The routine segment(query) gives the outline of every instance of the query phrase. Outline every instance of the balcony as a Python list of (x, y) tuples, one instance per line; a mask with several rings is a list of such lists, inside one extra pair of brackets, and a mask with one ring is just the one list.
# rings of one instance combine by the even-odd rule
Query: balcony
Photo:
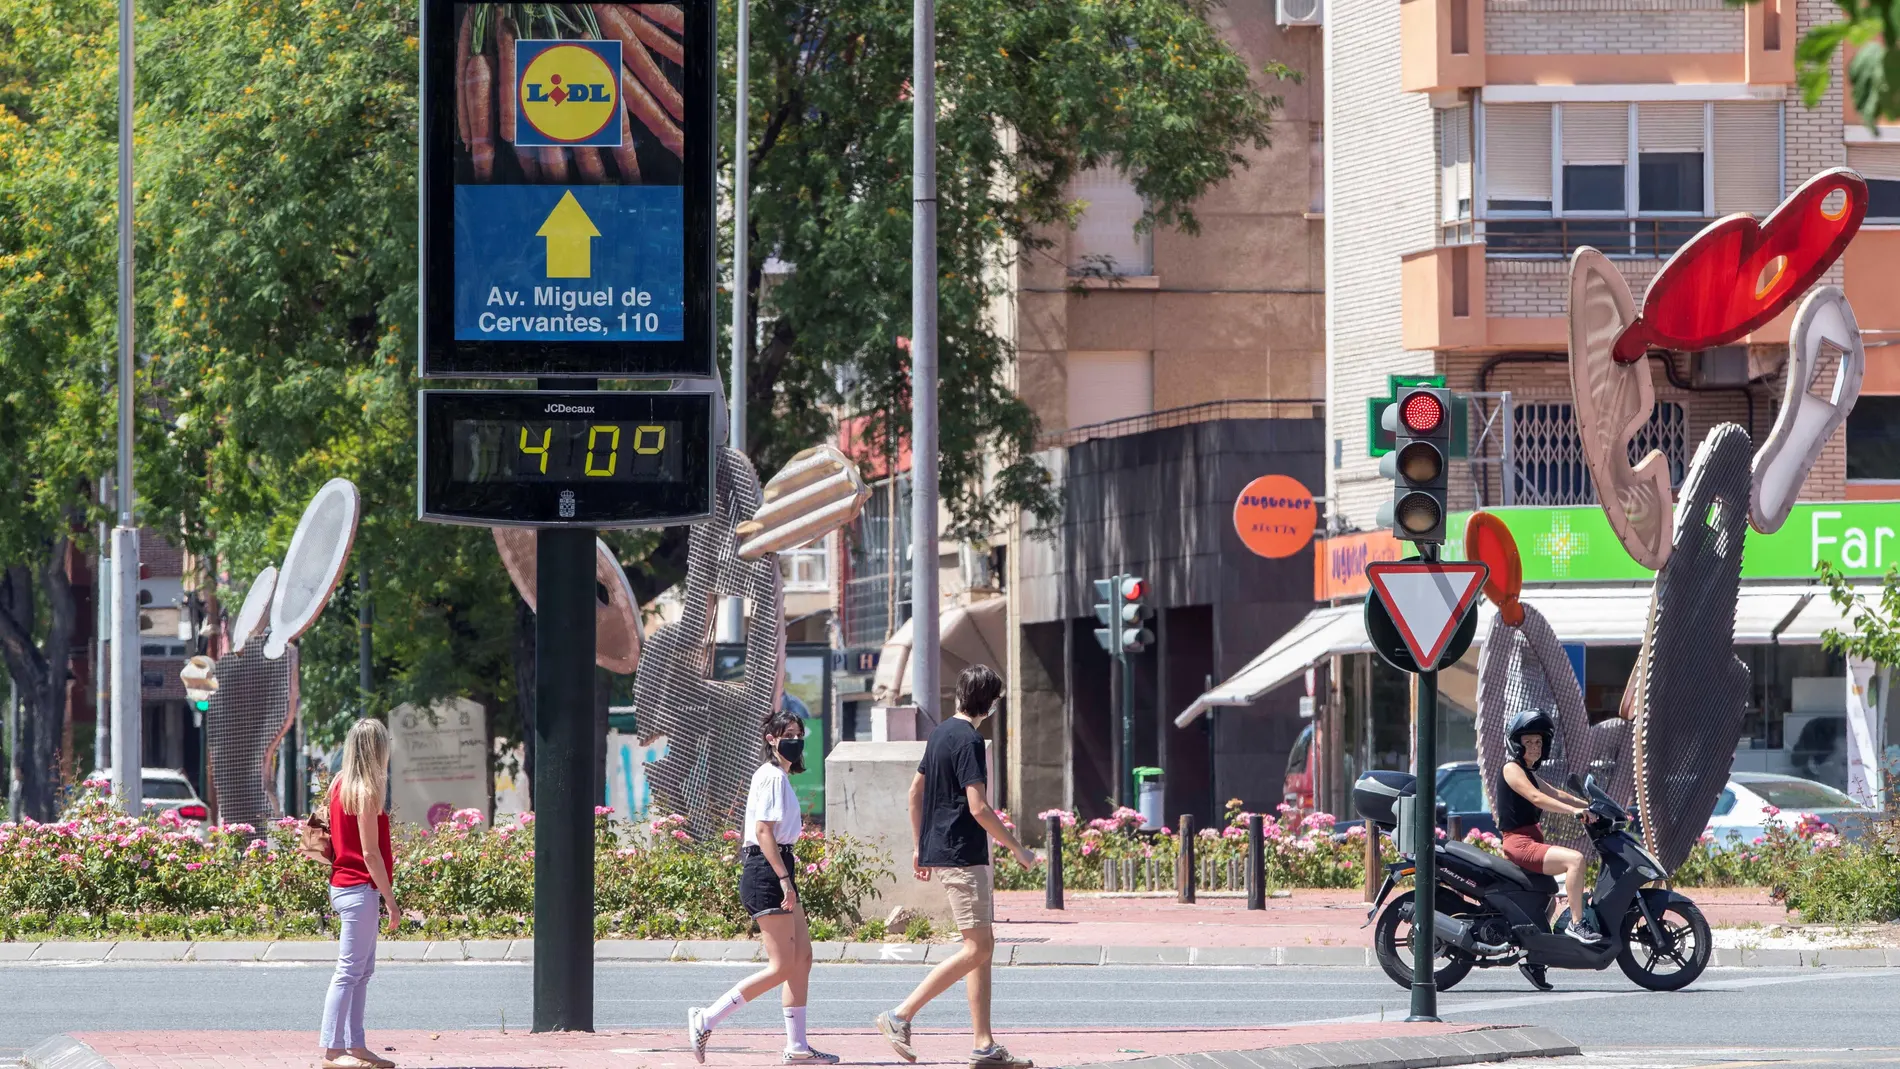
[(1461, 349), (1479, 346), (1485, 343), (1485, 278), (1486, 246), (1480, 242), (1439, 246), (1401, 258), (1402, 343), (1406, 349), (1421, 350)]
[(1484, 0), (1401, 0), (1401, 74), (1403, 91), (1437, 93), (1485, 85), (1485, 27)]
[(1580, 247), (1592, 246), (1611, 258), (1666, 259), (1713, 220), (1695, 217), (1603, 218), (1571, 218), (1491, 219), (1480, 224), (1489, 257), (1566, 259)]

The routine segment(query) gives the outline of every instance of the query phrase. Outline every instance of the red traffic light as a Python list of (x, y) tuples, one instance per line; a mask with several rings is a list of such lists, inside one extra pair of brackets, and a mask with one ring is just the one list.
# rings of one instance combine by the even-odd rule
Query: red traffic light
[(1124, 579), (1122, 586), (1122, 597), (1124, 601), (1140, 601), (1145, 595), (1145, 583), (1139, 578), (1132, 577)]
[(1445, 417), (1444, 406), (1436, 395), (1427, 391), (1418, 391), (1407, 396), (1400, 403), (1400, 418), (1407, 429), (1418, 434), (1429, 434), (1440, 426)]

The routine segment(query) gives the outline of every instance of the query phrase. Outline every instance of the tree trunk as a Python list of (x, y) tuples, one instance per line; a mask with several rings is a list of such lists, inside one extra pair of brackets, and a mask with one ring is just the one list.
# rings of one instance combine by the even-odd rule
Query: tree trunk
[(523, 773), (527, 788), (529, 807), (533, 809), (536, 711), (536, 669), (535, 614), (517, 593), (514, 598), (516, 611), (516, 629), (513, 647), (513, 662), (516, 690), (516, 704), (519, 715), (524, 768)]
[[(9, 565), (0, 579), (0, 651), (14, 680), (20, 685), (22, 717), (17, 764), (22, 785), (22, 814), (35, 820), (50, 821), (57, 817), (60, 788), (60, 741), (65, 737), (66, 693), (75, 621), (75, 605), (67, 569), (70, 541), (61, 538), (46, 546), (37, 579), (29, 565)], [(45, 599), (48, 617), (43, 642), (34, 642), (41, 593)]]

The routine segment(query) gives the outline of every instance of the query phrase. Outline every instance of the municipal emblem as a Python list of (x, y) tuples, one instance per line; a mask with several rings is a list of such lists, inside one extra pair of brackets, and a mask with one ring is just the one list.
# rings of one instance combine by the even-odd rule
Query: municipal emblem
[(516, 47), (517, 145), (527, 147), (555, 147), (578, 146), (617, 147), (621, 145), (621, 125), (617, 120), (621, 105), (621, 42), (601, 40), (518, 41)]

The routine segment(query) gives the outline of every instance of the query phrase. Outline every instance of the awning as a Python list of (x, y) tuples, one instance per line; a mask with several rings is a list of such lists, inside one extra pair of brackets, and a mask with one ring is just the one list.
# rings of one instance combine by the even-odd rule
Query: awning
[[(1005, 679), (1008, 671), (1007, 598), (994, 597), (965, 606), (956, 606), (943, 611), (939, 618), (940, 640), (940, 686), (947, 693), (953, 688), (958, 674), (975, 663), (986, 663)], [(873, 701), (886, 705), (898, 704), (911, 693), (909, 664), (912, 641), (912, 624), (907, 620), (883, 645), (873, 683)]]
[[(1328, 656), (1372, 650), (1363, 625), (1363, 602), (1315, 609), (1240, 671), (1198, 698), (1174, 720), (1177, 726), (1185, 726), (1211, 707), (1248, 705)], [(1525, 590), (1524, 599), (1544, 616), (1561, 643), (1591, 646), (1639, 646), (1647, 624), (1652, 588), (1650, 584), (1594, 584), (1588, 587)], [(1845, 626), (1845, 622), (1821, 588), (1805, 585), (1744, 586), (1737, 601), (1735, 636), (1736, 644), (1816, 644), (1824, 631)], [(1479, 638), (1486, 634), (1496, 611), (1488, 601), (1480, 601)]]

